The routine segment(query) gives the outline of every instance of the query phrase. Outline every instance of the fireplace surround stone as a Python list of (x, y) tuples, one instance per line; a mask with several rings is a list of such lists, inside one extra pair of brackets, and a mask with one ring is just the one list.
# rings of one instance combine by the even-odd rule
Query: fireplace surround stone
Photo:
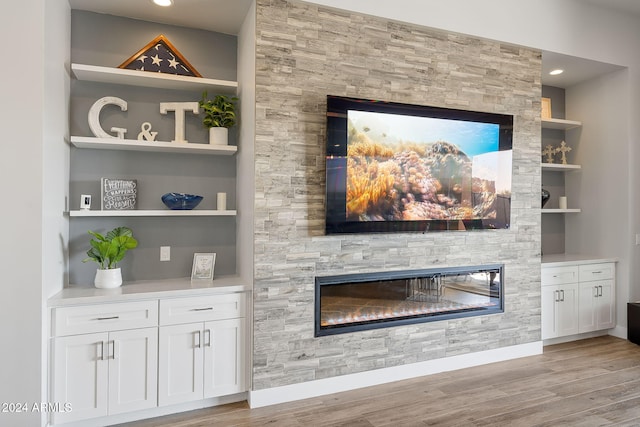
[[(366, 372), (474, 354), (536, 343), (540, 341), (540, 142), (541, 52), (535, 49), (292, 0), (260, 0), (256, 2), (255, 169), (253, 249), (254, 297), (253, 304), (252, 391), (274, 390), (320, 380), (325, 381)], [(379, 235), (358, 234), (334, 236), (324, 235), (325, 188), (326, 94), (511, 114), (514, 120), (511, 228), (507, 230), (461, 231), (437, 233), (395, 233)], [(318, 337), (314, 335), (314, 307), (315, 277), (322, 276), (430, 268), (442, 266), (481, 265), (499, 262), (505, 265), (508, 283), (504, 290), (504, 312), (486, 316), (474, 316)]]

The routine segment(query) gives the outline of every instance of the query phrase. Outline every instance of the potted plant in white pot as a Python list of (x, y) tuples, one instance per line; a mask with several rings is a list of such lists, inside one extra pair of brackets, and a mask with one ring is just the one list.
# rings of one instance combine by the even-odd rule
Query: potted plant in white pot
[(122, 279), (121, 270), (116, 264), (123, 259), (127, 251), (138, 246), (137, 240), (133, 237), (132, 230), (127, 227), (118, 227), (103, 235), (89, 230), (88, 233), (94, 237), (90, 241), (91, 248), (87, 252), (88, 257), (82, 262), (93, 261), (98, 264), (94, 284), (98, 288), (116, 288), (122, 285)]
[(218, 145), (228, 145), (228, 128), (234, 126), (236, 122), (235, 104), (233, 103), (239, 99), (235, 97), (230, 97), (223, 95), (217, 95), (212, 99), (207, 99), (207, 92), (202, 93), (202, 98), (199, 102), (199, 105), (204, 111), (203, 125), (209, 129), (209, 144)]

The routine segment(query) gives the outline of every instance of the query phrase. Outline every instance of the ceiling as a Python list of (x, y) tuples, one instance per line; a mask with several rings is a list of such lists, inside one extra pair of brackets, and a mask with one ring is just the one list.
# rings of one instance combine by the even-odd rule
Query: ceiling
[(640, 16), (640, 1), (636, 0), (580, 0), (580, 1), (594, 5), (600, 7), (608, 9), (616, 10), (616, 11), (637, 16)]
[[(111, 0), (107, 1), (89, 0), (68, 0), (71, 8), (168, 24), (219, 32), (234, 35), (238, 34), (253, 0), (174, 0), (175, 4), (171, 7), (164, 8), (153, 5), (151, 0)], [(620, 69), (619, 66), (543, 51), (543, 70), (542, 81), (544, 85), (566, 88), (586, 80)], [(598, 7), (610, 9), (640, 17), (640, 0), (577, 0)], [(558, 76), (551, 76), (547, 73), (554, 68), (561, 68), (566, 71)]]
[[(582, 58), (570, 56), (552, 52), (543, 51), (542, 56), (542, 84), (560, 88), (567, 88), (599, 76), (615, 71), (621, 70), (623, 67), (616, 65), (589, 60)], [(555, 69), (561, 69), (565, 71), (562, 74), (553, 76), (548, 73)]]
[(69, 0), (70, 8), (132, 18), (149, 21), (219, 32), (234, 35), (238, 34), (248, 10), (253, 0), (174, 0), (174, 5), (170, 7), (163, 7), (155, 6), (151, 0)]

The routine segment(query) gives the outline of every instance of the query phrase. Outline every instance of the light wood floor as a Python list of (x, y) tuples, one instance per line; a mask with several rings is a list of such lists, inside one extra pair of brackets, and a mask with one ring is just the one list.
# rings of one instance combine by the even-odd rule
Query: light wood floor
[(403, 426), (602, 426), (640, 426), (640, 347), (625, 340), (607, 336), (545, 347), (542, 355), (439, 374), (284, 404), (250, 410), (245, 402), (125, 424), (129, 427), (261, 426), (270, 425), (277, 427), (304, 426), (394, 427)]

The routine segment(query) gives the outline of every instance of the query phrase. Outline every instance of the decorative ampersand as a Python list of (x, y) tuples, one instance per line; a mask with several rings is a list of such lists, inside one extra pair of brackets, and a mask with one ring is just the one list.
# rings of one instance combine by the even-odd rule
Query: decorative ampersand
[(151, 131), (152, 125), (148, 122), (144, 122), (141, 126), (141, 132), (137, 135), (137, 140), (155, 141), (155, 137), (157, 136), (158, 132), (156, 131)]

